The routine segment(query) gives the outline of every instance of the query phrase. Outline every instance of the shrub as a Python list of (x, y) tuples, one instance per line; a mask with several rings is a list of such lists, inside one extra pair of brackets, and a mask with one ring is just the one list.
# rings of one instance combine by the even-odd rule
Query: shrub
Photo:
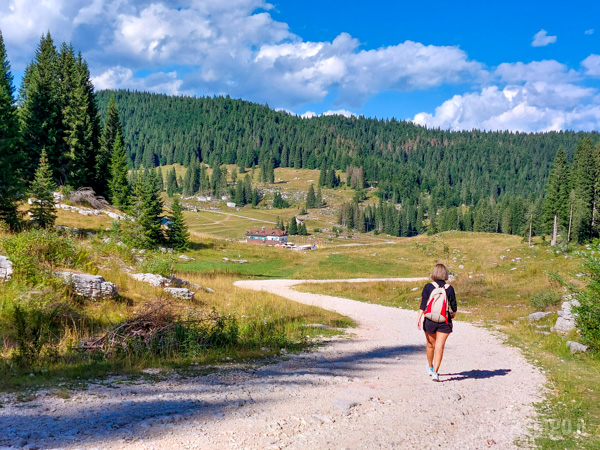
[(553, 306), (557, 304), (561, 299), (561, 294), (555, 291), (547, 290), (548, 291), (543, 291), (531, 297), (529, 300), (533, 307), (537, 310), (543, 311), (549, 306)]
[(54, 231), (35, 229), (29, 231), (7, 236), (0, 240), (0, 247), (13, 263), (14, 273), (13, 278), (35, 285), (42, 281), (56, 266), (87, 268), (91, 260), (89, 253), (75, 242), (72, 237), (62, 235)]
[(167, 254), (151, 251), (153, 252), (146, 252), (143, 256), (143, 261), (139, 264), (140, 272), (158, 274), (168, 278), (173, 272), (176, 260), (172, 254)]
[(16, 342), (16, 350), (12, 357), (18, 365), (24, 367), (30, 367), (35, 363), (43, 347), (51, 340), (53, 333), (52, 333), (58, 314), (58, 308), (56, 307), (47, 310), (38, 308), (27, 309), (20, 305), (15, 305), (13, 309), (14, 331), (14, 338)]
[[(577, 324), (582, 337), (583, 342), (596, 350), (600, 350), (600, 257), (589, 254), (584, 264), (589, 276), (587, 286), (585, 290), (579, 294), (577, 298), (580, 303), (580, 306), (572, 308), (577, 318)], [(600, 249), (600, 241), (596, 240), (592, 246), (596, 254)]]

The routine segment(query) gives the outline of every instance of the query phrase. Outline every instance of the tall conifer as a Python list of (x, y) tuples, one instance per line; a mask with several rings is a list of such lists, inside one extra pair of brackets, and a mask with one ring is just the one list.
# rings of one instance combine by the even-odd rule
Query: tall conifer
[(174, 249), (183, 250), (187, 249), (189, 246), (189, 232), (183, 214), (183, 208), (179, 200), (179, 196), (177, 194), (172, 201), (170, 214), (167, 218), (171, 222), (168, 226), (167, 233), (168, 245)]
[(33, 222), (40, 228), (47, 228), (53, 226), (56, 219), (56, 212), (54, 202), (53, 193), (56, 187), (53, 179), (51, 167), (48, 162), (45, 149), (42, 149), (39, 164), (30, 186), (30, 195), (33, 200), (30, 211)]
[(119, 113), (114, 96), (110, 98), (104, 122), (100, 145), (100, 149), (96, 155), (95, 168), (95, 189), (97, 194), (106, 196), (108, 191), (108, 180), (110, 176), (109, 167), (110, 161), (115, 140), (118, 133), (124, 137), (121, 121)]
[(21, 198), (23, 188), (20, 175), (20, 165), (22, 157), (18, 143), (19, 133), (19, 126), (16, 108), (14, 104), (14, 92), (13, 79), (6, 53), (2, 34), (0, 31), (0, 222), (4, 222), (13, 230), (19, 228), (19, 218), (17, 206), (17, 201)]
[(43, 148), (46, 150), (48, 163), (52, 171), (55, 181), (63, 183), (66, 179), (64, 160), (66, 154), (61, 104), (58, 89), (59, 80), (58, 75), (58, 57), (55, 45), (50, 33), (42, 36), (40, 43), (36, 51), (34, 61), (26, 68), (20, 91), (20, 105), (21, 132), (25, 157), (22, 165), (26, 179), (32, 180)]
[(119, 131), (113, 144), (113, 150), (109, 167), (110, 168), (109, 191), (111, 203), (115, 206), (122, 209), (127, 208), (130, 204), (130, 186), (128, 180), (127, 160), (122, 137)]
[(554, 161), (554, 165), (549, 175), (544, 206), (546, 227), (551, 231), (552, 236), (551, 241), (551, 245), (555, 245), (556, 243), (559, 226), (565, 226), (568, 220), (568, 202), (570, 190), (570, 177), (568, 164), (564, 152), (561, 147), (558, 151)]

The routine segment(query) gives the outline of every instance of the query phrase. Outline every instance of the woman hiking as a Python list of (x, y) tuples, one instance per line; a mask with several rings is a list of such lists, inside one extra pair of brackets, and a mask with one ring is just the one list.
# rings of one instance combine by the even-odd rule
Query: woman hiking
[(427, 284), (422, 290), (422, 299), (417, 322), (418, 328), (424, 330), (427, 342), (426, 352), (428, 363), (427, 373), (431, 376), (433, 381), (439, 382), (439, 368), (443, 357), (444, 347), (447, 339), (453, 328), (452, 320), (455, 316), (457, 309), (457, 305), (454, 288), (447, 283), (448, 277), (447, 268), (442, 264), (437, 264), (434, 268), (431, 275), (432, 282)]

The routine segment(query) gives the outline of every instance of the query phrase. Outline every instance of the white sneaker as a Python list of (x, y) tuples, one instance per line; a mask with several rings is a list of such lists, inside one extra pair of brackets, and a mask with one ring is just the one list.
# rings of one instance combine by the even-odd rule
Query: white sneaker
[(428, 367), (427, 370), (427, 374), (430, 376), (432, 376), (433, 372), (433, 367)]
[(432, 372), (432, 381), (437, 382), (439, 382), (439, 374), (435, 372)]

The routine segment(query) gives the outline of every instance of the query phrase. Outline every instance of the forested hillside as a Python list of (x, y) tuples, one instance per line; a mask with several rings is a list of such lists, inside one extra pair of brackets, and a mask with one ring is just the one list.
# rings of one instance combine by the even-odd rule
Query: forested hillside
[[(122, 117), (128, 154), (132, 166), (136, 168), (178, 163), (187, 166), (196, 158), (212, 167), (221, 164), (237, 164), (243, 168), (259, 165), (264, 159), (273, 158), (275, 167), (314, 168), (334, 167), (345, 171), (348, 167), (363, 167), (366, 184), (381, 187), (384, 196), (402, 202), (406, 199), (416, 199), (423, 193), (431, 194), (431, 202), (437, 206), (475, 205), (481, 199), (500, 198), (506, 195), (535, 199), (541, 197), (555, 155), (561, 146), (570, 160), (578, 142), (589, 133), (553, 132), (538, 134), (470, 131), (458, 132), (427, 129), (404, 121), (328, 116), (305, 119), (272, 110), (267, 106), (222, 97), (208, 98), (171, 97), (164, 95), (121, 91), (98, 91), (97, 96), (102, 116), (113, 94)], [(591, 133), (593, 141), (598, 141), (598, 133)]]

